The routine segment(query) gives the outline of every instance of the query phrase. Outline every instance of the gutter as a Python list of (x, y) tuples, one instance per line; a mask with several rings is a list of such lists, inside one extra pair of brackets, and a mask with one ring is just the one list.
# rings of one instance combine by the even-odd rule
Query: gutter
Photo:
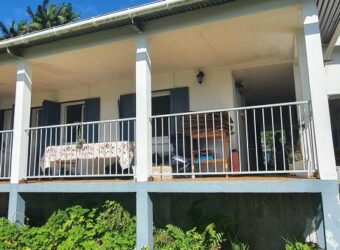
[(195, 3), (208, 1), (206, 0), (161, 0), (163, 1), (156, 2), (149, 4), (143, 5), (133, 8), (115, 12), (71, 23), (39, 31), (0, 41), (0, 49), (6, 49), (23, 44), (28, 45), (29, 43), (37, 41), (46, 38), (57, 37), (63, 34), (78, 31), (82, 31), (91, 28), (95, 28), (101, 25), (130, 19), (132, 24), (134, 24), (134, 18), (161, 11), (170, 9), (175, 7), (179, 7)]

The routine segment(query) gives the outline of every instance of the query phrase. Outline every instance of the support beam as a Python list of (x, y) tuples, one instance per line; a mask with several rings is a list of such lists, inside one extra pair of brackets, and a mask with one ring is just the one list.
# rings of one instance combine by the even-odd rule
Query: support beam
[(313, 117), (315, 133), (315, 137), (317, 148), (317, 157), (320, 175), (320, 178), (326, 180), (336, 180), (337, 176), (335, 164), (335, 159), (333, 147), (328, 100), (326, 86), (325, 71), (323, 61), (323, 57), (321, 40), (319, 26), (318, 14), (315, 1), (309, 0), (304, 0), (302, 3), (302, 10), (304, 26), (303, 35), (296, 38), (300, 40), (298, 43), (302, 43), (301, 39), (303, 39), (305, 44), (305, 51), (301, 51), (305, 54), (305, 58), (301, 58), (301, 63), (302, 73), (308, 73), (308, 80), (303, 78), (302, 79), (304, 87), (309, 86), (309, 88), (313, 112)]
[(322, 192), (322, 198), (323, 214), (325, 233), (325, 239), (326, 249), (340, 249), (340, 208), (339, 189), (337, 181), (333, 181), (333, 182), (329, 184), (329, 190)]
[(26, 166), (28, 150), (29, 136), (25, 130), (29, 128), (30, 118), (31, 102), (32, 80), (32, 75), (30, 67), (24, 59), (20, 59), (17, 64), (17, 79), (16, 84), (15, 107), (14, 119), (13, 140), (12, 167), (11, 174), (11, 183), (14, 184), (19, 183), (19, 181), (25, 177), (26, 173)]
[(137, 199), (136, 197), (137, 203), (136, 214), (137, 220), (137, 248), (135, 249), (143, 249), (144, 247), (148, 247), (148, 249), (152, 250), (153, 248), (153, 205), (148, 192), (144, 190), (142, 190), (137, 192)]
[(152, 136), (151, 131), (151, 92), (151, 66), (150, 51), (149, 51), (147, 38), (143, 35), (138, 35), (136, 41), (136, 165), (137, 181), (142, 182), (146, 182), (151, 174), (152, 160), (152, 144), (151, 140)]
[(16, 223), (20, 225), (24, 225), (26, 216), (25, 215), (25, 202), (20, 193), (19, 193), (15, 191), (11, 191), (9, 195), (8, 217), (8, 220), (13, 223)]

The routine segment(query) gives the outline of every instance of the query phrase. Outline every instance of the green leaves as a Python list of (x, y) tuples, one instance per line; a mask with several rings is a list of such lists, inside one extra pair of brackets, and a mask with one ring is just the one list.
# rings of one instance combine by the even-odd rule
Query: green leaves
[(0, 249), (9, 250), (18, 248), (17, 247), (17, 241), (20, 234), (20, 230), (19, 229), (16, 225), (12, 224), (9, 223), (6, 219), (2, 218), (0, 218)]
[[(128, 250), (135, 249), (136, 243), (136, 218), (128, 213), (119, 203), (112, 201), (106, 201), (102, 207), (90, 209), (79, 206), (74, 206), (64, 210), (59, 210), (54, 213), (42, 227), (18, 227), (14, 224), (10, 224), (6, 219), (0, 219), (0, 249), (9, 250), (38, 250), (42, 249), (51, 250)], [(154, 229), (154, 238), (155, 250), (180, 250), (184, 249), (203, 250), (220, 250), (224, 237), (223, 233), (217, 232), (214, 224), (210, 224), (201, 231), (195, 228), (188, 231), (184, 231), (177, 227), (169, 224), (165, 229)]]
[(27, 20), (23, 20), (16, 24), (15, 21), (12, 21), (9, 28), (2, 22), (0, 22), (0, 30), (3, 36), (0, 36), (0, 40), (2, 39), (6, 39), (25, 34), (30, 32), (53, 27), (65, 24), (75, 20), (79, 18), (79, 14), (74, 12), (71, 3), (66, 4), (64, 3), (59, 4), (49, 3), (49, 0), (44, 0), (42, 4), (38, 5), (36, 11), (33, 11), (31, 7), (27, 7), (26, 11), (31, 20), (29, 23)]
[(286, 250), (319, 250), (321, 249), (317, 244), (312, 242), (304, 243), (297, 241), (296, 239), (292, 240), (288, 238), (283, 237), (284, 241), (286, 242), (285, 249)]
[(154, 238), (154, 245), (155, 250), (180, 250), (184, 249), (205, 250), (205, 249), (216, 250), (221, 249), (221, 245), (224, 240), (223, 238), (223, 234), (216, 232), (214, 224), (209, 224), (205, 229), (203, 233), (199, 233), (196, 228), (185, 232), (179, 228), (172, 225), (167, 225), (165, 229), (160, 229), (155, 231)]

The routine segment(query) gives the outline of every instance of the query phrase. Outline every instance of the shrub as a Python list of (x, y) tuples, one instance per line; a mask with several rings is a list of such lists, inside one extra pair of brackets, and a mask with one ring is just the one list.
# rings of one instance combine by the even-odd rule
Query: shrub
[(232, 239), (229, 234), (228, 236), (229, 242), (230, 246), (229, 246), (231, 250), (250, 250), (250, 246), (247, 244), (239, 241), (238, 238), (238, 234)]
[(17, 240), (20, 234), (20, 232), (17, 226), (14, 224), (9, 223), (6, 219), (2, 218), (0, 218), (0, 249), (9, 250), (15, 249), (18, 247), (17, 242)]
[(197, 232), (196, 228), (185, 232), (179, 228), (172, 225), (167, 225), (165, 229), (156, 230), (154, 237), (154, 246), (155, 250), (161, 249), (164, 250), (177, 250), (188, 249), (203, 250), (208, 249), (213, 250), (217, 250), (221, 248), (221, 244), (223, 241), (223, 233), (217, 233), (213, 224), (209, 224), (205, 229), (203, 233)]
[[(99, 208), (90, 209), (79, 206), (74, 206), (64, 210), (59, 210), (53, 213), (46, 223), (40, 227), (18, 227), (14, 224), (9, 223), (6, 219), (0, 219), (0, 249), (9, 250), (38, 250), (42, 249), (51, 250), (70, 250), (74, 249), (95, 250), (117, 249), (126, 250), (134, 249), (136, 244), (136, 218), (128, 213), (119, 203), (112, 201), (107, 201)], [(210, 224), (201, 230), (195, 228), (184, 232), (179, 228), (169, 224), (165, 229), (155, 229), (154, 234), (154, 239), (155, 249), (170, 250), (194, 249), (195, 250), (220, 250), (224, 241), (223, 233), (218, 232), (214, 224)]]
[(297, 241), (296, 239), (292, 240), (287, 238), (283, 238), (286, 243), (285, 246), (285, 250), (321, 250), (321, 249), (316, 243), (310, 242), (305, 242), (305, 243)]

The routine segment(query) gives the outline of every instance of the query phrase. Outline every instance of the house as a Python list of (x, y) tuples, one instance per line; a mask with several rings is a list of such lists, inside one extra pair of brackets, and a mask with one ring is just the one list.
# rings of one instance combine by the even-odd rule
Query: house
[[(151, 248), (154, 213), (163, 213), (155, 201), (176, 194), (195, 194), (231, 196), (235, 194), (249, 206), (238, 207), (238, 213), (257, 222), (256, 226), (261, 232), (261, 220), (265, 221), (268, 238), (275, 233), (281, 237), (272, 227), (281, 223), (293, 228), (296, 223), (306, 239), (316, 241), (323, 248), (340, 249), (340, 208), (336, 166), (332, 135), (337, 134), (329, 107), (333, 110), (333, 97), (328, 105), (328, 95), (337, 95), (337, 79), (330, 66), (339, 61), (324, 64), (324, 54), (339, 59), (338, 47), (332, 45), (340, 29), (330, 19), (339, 20), (339, 4), (334, 1), (290, 0), (165, 0), (5, 40), (0, 41), (0, 127), (1, 131), (0, 188), (9, 220), (22, 223), (33, 202), (27, 197), (38, 197), (42, 194), (87, 194), (109, 193), (133, 195), (137, 220), (137, 250), (147, 245)], [(272, 207), (255, 214), (250, 209), (263, 195), (271, 195), (285, 201), (278, 210)], [(35, 198), (34, 209), (43, 209), (43, 199)], [(257, 249), (264, 249), (260, 237), (255, 235)], [(273, 248), (279, 244), (274, 240), (266, 246)], [(332, 53), (324, 47), (325, 43), (334, 48)]]

